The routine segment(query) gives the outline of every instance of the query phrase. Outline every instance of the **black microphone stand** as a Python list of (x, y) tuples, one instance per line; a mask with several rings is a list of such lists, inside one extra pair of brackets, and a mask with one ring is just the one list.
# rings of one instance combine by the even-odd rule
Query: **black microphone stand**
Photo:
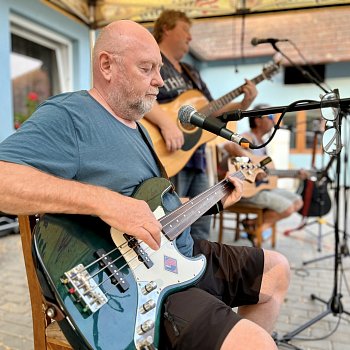
[[(331, 297), (327, 301), (311, 293), (311, 299), (319, 301), (327, 305), (327, 309), (309, 321), (292, 331), (280, 337), (276, 334), (273, 335), (276, 344), (287, 344), (292, 346), (296, 349), (300, 349), (288, 342), (296, 337), (300, 333), (320, 320), (330, 314), (336, 316), (344, 313), (350, 316), (350, 312), (345, 311), (341, 300), (342, 296), (338, 289), (339, 267), (342, 263), (342, 248), (339, 243), (339, 224), (340, 180), (341, 160), (340, 156), (341, 152), (331, 157), (336, 157), (336, 177), (335, 200), (335, 219), (334, 226), (335, 236), (334, 259), (334, 274), (333, 289)], [(275, 132), (279, 127), (279, 125), (286, 111), (294, 111), (316, 109), (321, 108), (321, 102), (302, 100), (304, 101), (297, 101), (289, 106), (275, 107), (245, 111), (238, 110), (227, 112), (218, 118), (225, 122), (232, 121), (237, 121), (247, 117), (260, 116), (270, 114), (282, 113), (275, 127)], [(349, 109), (350, 103), (350, 99), (339, 99), (338, 101), (341, 110)], [(340, 113), (339, 133), (341, 139), (341, 126), (343, 113)], [(255, 146), (250, 148), (259, 148), (271, 141), (274, 133), (264, 145)], [(345, 211), (344, 220), (347, 216)]]
[(326, 93), (330, 92), (329, 91), (323, 87), (317, 79), (307, 71), (300, 66), (295, 63), (284, 53), (277, 47), (276, 42), (271, 42), (271, 44), (275, 51), (279, 52), (290, 64), (300, 71), (302, 75), (308, 79), (308, 80), (316, 85)]
[[(350, 312), (345, 310), (341, 301), (342, 295), (338, 289), (338, 281), (340, 281), (339, 272), (339, 268), (342, 264), (342, 247), (340, 246), (339, 231), (340, 194), (340, 184), (341, 162), (341, 151), (336, 155), (331, 155), (336, 158), (336, 177), (335, 200), (335, 211), (334, 228), (335, 236), (334, 259), (334, 268), (333, 289), (331, 297), (327, 300), (322, 299), (314, 294), (310, 296), (312, 300), (317, 300), (325, 304), (326, 304), (326, 310), (304, 324), (292, 331), (284, 335), (280, 339), (276, 334), (274, 337), (276, 344), (289, 344), (289, 341), (296, 337), (300, 333), (328, 315), (333, 313), (333, 316), (339, 316), (343, 313), (350, 316)], [(344, 114), (340, 113), (339, 133), (341, 139), (341, 120)], [(344, 219), (346, 223), (346, 211)]]
[[(350, 255), (348, 244), (348, 238), (349, 234), (347, 232), (347, 224), (348, 216), (347, 218), (348, 200), (348, 195), (349, 187), (346, 182), (347, 181), (348, 159), (348, 150), (346, 146), (343, 150), (343, 161), (344, 159), (343, 174), (344, 188), (343, 192), (344, 194), (343, 201), (344, 205), (343, 212), (343, 230), (338, 231), (343, 233), (342, 243), (340, 247), (340, 253), (345, 257)], [(334, 254), (329, 254), (324, 256), (306, 261), (303, 262), (303, 265), (305, 265), (323, 260), (334, 257)], [(345, 108), (340, 110), (341, 118), (345, 117), (348, 113), (349, 116), (349, 110)], [(345, 138), (346, 142), (347, 140), (346, 136)]]

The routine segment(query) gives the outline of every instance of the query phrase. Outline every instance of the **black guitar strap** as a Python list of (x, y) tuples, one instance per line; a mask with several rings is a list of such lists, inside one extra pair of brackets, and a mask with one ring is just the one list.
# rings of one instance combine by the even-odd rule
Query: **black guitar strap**
[[(139, 123), (137, 123), (138, 129), (144, 141), (148, 147), (152, 154), (161, 172), (161, 176), (169, 180), (169, 178), (164, 167), (156, 153), (153, 147), (145, 133), (145, 132), (142, 127)], [(175, 190), (174, 187), (173, 183), (172, 186), (173, 190)]]
[(199, 78), (200, 77), (195, 76), (189, 67), (186, 63), (180, 62), (180, 65), (183, 70), (193, 83), (198, 90), (201, 91), (203, 90), (203, 87), (201, 82)]

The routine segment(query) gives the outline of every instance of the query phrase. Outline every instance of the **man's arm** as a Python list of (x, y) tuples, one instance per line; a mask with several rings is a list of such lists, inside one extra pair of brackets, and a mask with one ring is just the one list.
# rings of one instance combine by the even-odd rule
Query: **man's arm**
[[(253, 154), (248, 150), (235, 143), (231, 142), (225, 142), (223, 146), (223, 147), (228, 154), (232, 157), (249, 157)], [(247, 139), (251, 142), (250, 138), (244, 134), (241, 135)]]
[(104, 187), (90, 185), (71, 180), (63, 179), (50, 175), (29, 166), (0, 161), (0, 211), (13, 214), (59, 213), (93, 215), (97, 216), (111, 226), (121, 231), (130, 234), (143, 241), (153, 249), (159, 249), (161, 226), (149, 208), (146, 202), (121, 195)]
[(159, 127), (161, 133), (164, 140), (166, 144), (167, 150), (170, 152), (175, 151), (181, 148), (184, 142), (184, 138), (182, 133), (180, 129), (178, 128), (176, 124), (161, 107), (158, 103), (155, 103), (151, 111), (143, 117)]

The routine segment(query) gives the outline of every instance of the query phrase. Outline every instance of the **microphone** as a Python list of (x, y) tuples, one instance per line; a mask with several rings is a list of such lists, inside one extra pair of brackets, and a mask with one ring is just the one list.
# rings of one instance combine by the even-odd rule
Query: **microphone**
[(262, 39), (254, 38), (251, 40), (251, 44), (254, 46), (258, 46), (256, 45), (267, 43), (274, 44), (278, 42), (285, 42), (290, 40), (288, 39), (282, 39), (270, 38)]
[(178, 118), (181, 123), (185, 123), (194, 125), (224, 138), (240, 145), (245, 148), (249, 148), (251, 144), (249, 141), (238, 134), (233, 132), (226, 128), (226, 124), (221, 121), (215, 117), (207, 117), (197, 111), (193, 106), (189, 105), (184, 105), (179, 109), (178, 114)]

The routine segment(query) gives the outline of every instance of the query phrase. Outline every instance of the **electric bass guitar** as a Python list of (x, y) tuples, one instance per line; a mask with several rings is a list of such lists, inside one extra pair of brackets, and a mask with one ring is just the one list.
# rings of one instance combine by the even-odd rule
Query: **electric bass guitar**
[[(166, 145), (158, 127), (154, 124), (144, 118), (140, 122), (147, 130), (152, 140), (155, 150), (169, 177), (176, 175), (187, 163), (197, 148), (201, 145), (215, 138), (216, 135), (200, 128), (186, 124), (182, 124), (178, 119), (178, 110), (185, 104), (190, 104), (203, 115), (208, 116), (219, 110), (235, 98), (242, 94), (244, 84), (219, 98), (210, 102), (207, 99), (199, 90), (190, 90), (185, 92), (179, 96), (172, 102), (160, 105), (162, 109), (166, 111), (170, 118), (177, 123), (184, 136), (184, 144), (181, 149), (173, 152), (167, 150)], [(262, 73), (251, 80), (255, 85), (261, 82), (265, 79), (270, 79), (279, 69), (279, 64), (272, 62), (263, 69)]]
[[(179, 200), (171, 192), (172, 188), (171, 184), (166, 178), (153, 178), (144, 182), (136, 191), (133, 197), (146, 201), (162, 225), (161, 249), (154, 251), (135, 238), (108, 226), (96, 217), (77, 215), (44, 215), (34, 228), (33, 253), (40, 271), (41, 283), (51, 290), (58, 305), (68, 321), (69, 331), (62, 327), (64, 333), (69, 340), (69, 333), (74, 332), (80, 340), (82, 348), (98, 350), (157, 349), (160, 340), (159, 329), (161, 319), (162, 301), (170, 294), (193, 285), (204, 273), (206, 265), (205, 257), (201, 255), (191, 258), (183, 256), (177, 249), (175, 239), (188, 227), (227, 194), (232, 190), (232, 184), (226, 179), (170, 212), (165, 209), (169, 207), (169, 198)], [(255, 174), (242, 170), (231, 175), (254, 182)]]

